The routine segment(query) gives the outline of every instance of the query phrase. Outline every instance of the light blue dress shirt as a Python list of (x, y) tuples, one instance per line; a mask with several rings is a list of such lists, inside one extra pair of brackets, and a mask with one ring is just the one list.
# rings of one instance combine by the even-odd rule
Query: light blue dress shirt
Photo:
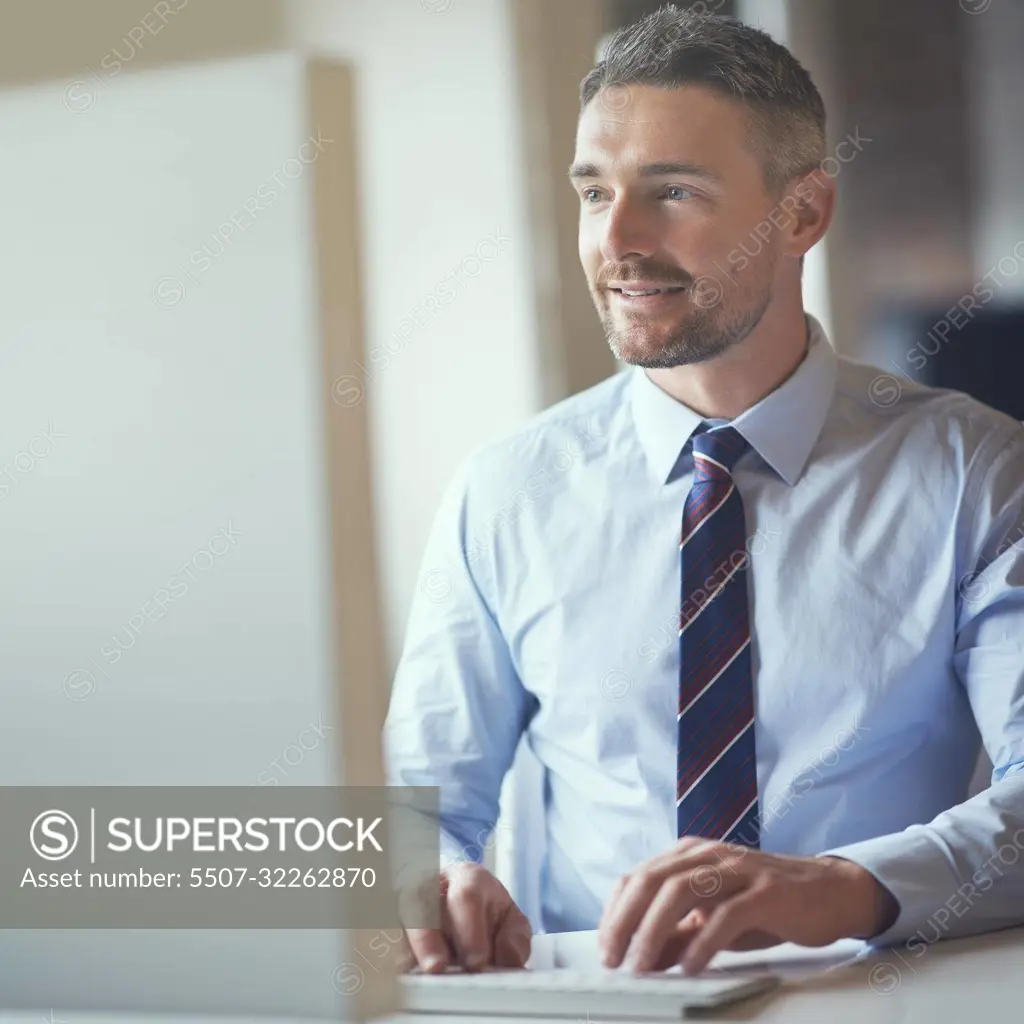
[[(807, 315), (809, 350), (797, 370), (776, 390), (731, 422), (751, 444), (732, 474), (745, 505), (756, 715), (757, 775), (765, 852), (841, 855), (869, 869), (900, 901), (899, 918), (876, 942), (933, 940), (1024, 922), (1024, 426), (958, 392), (931, 389), (835, 354), (818, 321)], [(543, 925), (548, 932), (594, 928), (615, 879), (674, 844), (679, 592), (678, 534), (693, 461), (682, 449), (702, 418), (633, 368), (548, 409), (515, 433), (473, 452), (449, 486), (429, 537), (384, 735), (391, 783), (440, 786), (444, 851), (475, 850), (497, 821), (500, 786), (523, 733), (543, 767), (546, 862), (542, 886)], [(979, 749), (979, 732), (995, 768), (990, 789), (965, 799)]]

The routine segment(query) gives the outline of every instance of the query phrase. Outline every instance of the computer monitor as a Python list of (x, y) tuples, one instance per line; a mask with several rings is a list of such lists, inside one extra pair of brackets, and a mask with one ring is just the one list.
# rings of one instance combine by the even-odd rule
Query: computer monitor
[[(5, 208), (0, 393), (0, 667), (0, 779), (13, 785), (279, 786), (382, 782), (378, 733), (386, 699), (373, 563), (365, 405), (332, 397), (332, 383), (351, 365), (361, 339), (350, 75), (344, 66), (273, 53), (113, 76), (100, 67), (67, 80), (0, 92)], [(215, 1014), (288, 1020), (368, 1017), (394, 1004), (393, 958), (378, 960), (355, 987), (344, 973), (351, 934), (319, 930), (0, 930), (0, 1017), (17, 1012), (34, 1021), (88, 1010), (96, 1020), (212, 1020)]]

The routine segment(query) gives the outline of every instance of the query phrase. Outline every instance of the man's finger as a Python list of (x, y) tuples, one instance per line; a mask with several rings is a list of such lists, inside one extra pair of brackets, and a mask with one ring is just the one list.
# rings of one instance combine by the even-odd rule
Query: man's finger
[(614, 884), (610, 892), (603, 911), (601, 923), (610, 914), (625, 888), (630, 879), (630, 875), (626, 874), (618, 878)]
[(688, 874), (674, 876), (664, 882), (643, 917), (629, 945), (629, 956), (633, 969), (638, 972), (650, 971), (655, 968), (670, 937), (675, 933), (683, 919), (687, 919), (697, 899), (690, 886)]
[(398, 948), (396, 954), (396, 967), (399, 973), (405, 973), (410, 971), (417, 966), (417, 959), (410, 946), (407, 933), (403, 930), (398, 944)]
[(458, 963), (470, 971), (479, 970), (491, 962), (492, 944), (485, 897), (472, 880), (459, 880), (451, 880), (448, 890), (446, 903), (451, 925), (448, 932)]
[(660, 876), (641, 870), (629, 876), (613, 906), (608, 907), (599, 929), (598, 942), (604, 966), (613, 968), (620, 966), (631, 939), (653, 900), (657, 895), (662, 885)]
[[(680, 963), (693, 940), (699, 933), (705, 922), (705, 918), (694, 919), (694, 915), (703, 914), (702, 910), (695, 910), (678, 926), (676, 932), (669, 937), (653, 970), (664, 971)], [(766, 948), (777, 945), (783, 941), (776, 935), (756, 928), (738, 935), (725, 949), (732, 951), (749, 951)]]
[(518, 968), (524, 967), (530, 956), (532, 941), (532, 930), (528, 921), (518, 908), (511, 905), (494, 938), (494, 964), (499, 967)]
[(661, 955), (652, 970), (663, 971), (678, 964), (690, 943), (706, 922), (707, 911), (696, 907), (679, 922), (663, 947)]
[(732, 942), (745, 932), (771, 925), (766, 918), (769, 910), (767, 890), (761, 887), (754, 887), (743, 891), (719, 904), (710, 914), (705, 925), (689, 944), (682, 962), (685, 973), (696, 974), (703, 970), (716, 952), (729, 947)]
[(598, 934), (599, 946), (603, 941), (603, 936), (609, 922), (616, 911), (619, 900), (631, 876), (627, 874), (619, 877), (614, 884), (604, 905), (598, 924)]
[(443, 972), (453, 961), (452, 951), (442, 931), (431, 929), (407, 929), (406, 936), (411, 954), (423, 971), (431, 973)]

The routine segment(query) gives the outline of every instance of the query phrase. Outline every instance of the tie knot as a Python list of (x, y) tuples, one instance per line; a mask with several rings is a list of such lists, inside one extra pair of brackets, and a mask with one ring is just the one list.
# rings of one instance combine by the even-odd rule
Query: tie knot
[(733, 466), (747, 448), (747, 442), (735, 428), (727, 426), (711, 429), (704, 429), (693, 436), (692, 445), (695, 458), (695, 475), (702, 478), (722, 473), (718, 466), (727, 474), (731, 474)]

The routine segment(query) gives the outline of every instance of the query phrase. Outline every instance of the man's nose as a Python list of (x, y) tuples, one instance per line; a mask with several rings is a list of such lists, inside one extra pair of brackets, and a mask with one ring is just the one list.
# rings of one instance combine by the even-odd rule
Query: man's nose
[(607, 262), (621, 262), (632, 257), (649, 257), (657, 250), (658, 245), (654, 223), (637, 204), (624, 198), (617, 198), (609, 209), (602, 234), (601, 243), (602, 255)]

